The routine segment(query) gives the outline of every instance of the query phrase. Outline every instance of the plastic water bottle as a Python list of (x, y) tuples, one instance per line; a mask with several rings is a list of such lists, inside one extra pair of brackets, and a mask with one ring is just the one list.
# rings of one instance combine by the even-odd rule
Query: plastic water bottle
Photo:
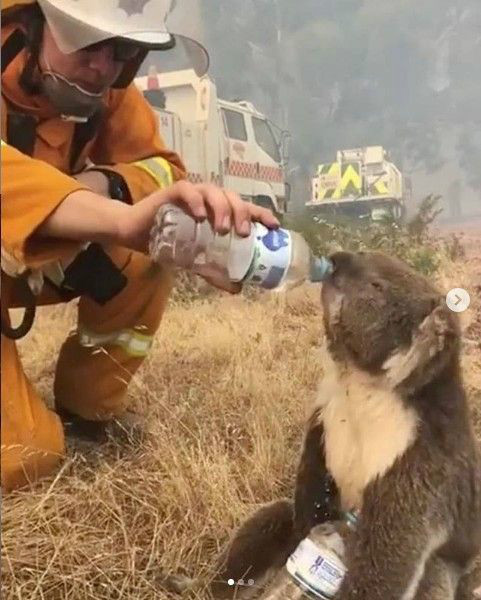
[(322, 600), (332, 600), (341, 587), (342, 581), (347, 571), (343, 561), (345, 550), (345, 540), (351, 530), (355, 528), (357, 521), (357, 513), (347, 511), (339, 521), (329, 522), (314, 527), (306, 538), (302, 540), (285, 565), (266, 592), (262, 596), (262, 600), (299, 600), (308, 598)]
[(226, 281), (248, 283), (270, 290), (287, 290), (306, 281), (319, 282), (325, 279), (332, 271), (332, 265), (328, 259), (314, 256), (307, 243), (299, 233), (280, 228), (271, 230), (259, 223), (252, 223), (250, 236), (242, 238), (233, 231), (225, 235), (216, 234), (207, 219), (202, 222), (197, 221), (175, 205), (166, 205), (160, 208), (150, 235), (149, 252), (152, 259), (160, 264), (170, 264), (193, 272), (202, 276), (212, 277)]

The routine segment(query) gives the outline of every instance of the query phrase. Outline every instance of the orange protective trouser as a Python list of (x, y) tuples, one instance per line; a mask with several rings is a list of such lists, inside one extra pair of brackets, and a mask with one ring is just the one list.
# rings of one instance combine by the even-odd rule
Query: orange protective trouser
[[(121, 268), (128, 279), (127, 285), (119, 294), (102, 306), (86, 297), (80, 297), (78, 309), (78, 328), (75, 334), (68, 337), (61, 348), (55, 375), (54, 392), (56, 404), (86, 419), (105, 420), (119, 415), (125, 410), (127, 385), (147, 354), (165, 308), (174, 278), (170, 272), (154, 265), (143, 255), (122, 249), (116, 249), (109, 252), (116, 265)], [(44, 403), (26, 377), (21, 364), (15, 342), (1, 335), (1, 480), (3, 489), (17, 488), (53, 471), (64, 455), (64, 435), (60, 419)], [(8, 277), (2, 279), (2, 305), (12, 307), (16, 305), (9, 292)], [(39, 298), (39, 304), (51, 304), (53, 299), (45, 294)], [(102, 346), (107, 352), (95, 352), (95, 346)]]

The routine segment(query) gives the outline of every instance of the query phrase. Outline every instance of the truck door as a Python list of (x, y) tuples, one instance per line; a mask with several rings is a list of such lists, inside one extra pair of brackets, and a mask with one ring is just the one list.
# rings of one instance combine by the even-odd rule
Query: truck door
[(283, 213), (286, 192), (284, 172), (281, 166), (282, 160), (280, 149), (271, 127), (266, 119), (252, 115), (252, 124), (255, 142), (256, 160), (258, 186), (259, 190), (258, 194), (261, 196), (270, 188), (272, 193), (280, 202), (279, 208)]
[(159, 132), (167, 148), (176, 151), (179, 155), (183, 155), (181, 128), (180, 119), (174, 113), (153, 109), (157, 112), (159, 127)]
[(253, 194), (253, 186), (256, 175), (256, 170), (255, 157), (251, 156), (252, 152), (252, 143), (249, 142), (248, 127), (244, 112), (222, 106), (221, 111), (226, 139), (226, 155), (224, 167), (224, 187), (231, 189), (246, 198), (251, 199)]

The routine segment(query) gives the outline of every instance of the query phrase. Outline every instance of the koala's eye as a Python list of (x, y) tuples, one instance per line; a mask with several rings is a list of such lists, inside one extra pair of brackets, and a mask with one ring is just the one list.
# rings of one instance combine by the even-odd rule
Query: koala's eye
[(384, 292), (385, 288), (384, 284), (382, 282), (378, 281), (371, 281), (370, 284), (372, 288), (379, 292)]

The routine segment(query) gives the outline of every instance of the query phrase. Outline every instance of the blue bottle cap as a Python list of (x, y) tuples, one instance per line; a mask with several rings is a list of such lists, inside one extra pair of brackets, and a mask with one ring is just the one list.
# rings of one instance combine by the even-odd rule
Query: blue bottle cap
[(311, 263), (310, 277), (310, 281), (315, 283), (324, 281), (328, 276), (332, 274), (333, 270), (333, 266), (332, 262), (328, 259), (324, 257), (314, 257)]

